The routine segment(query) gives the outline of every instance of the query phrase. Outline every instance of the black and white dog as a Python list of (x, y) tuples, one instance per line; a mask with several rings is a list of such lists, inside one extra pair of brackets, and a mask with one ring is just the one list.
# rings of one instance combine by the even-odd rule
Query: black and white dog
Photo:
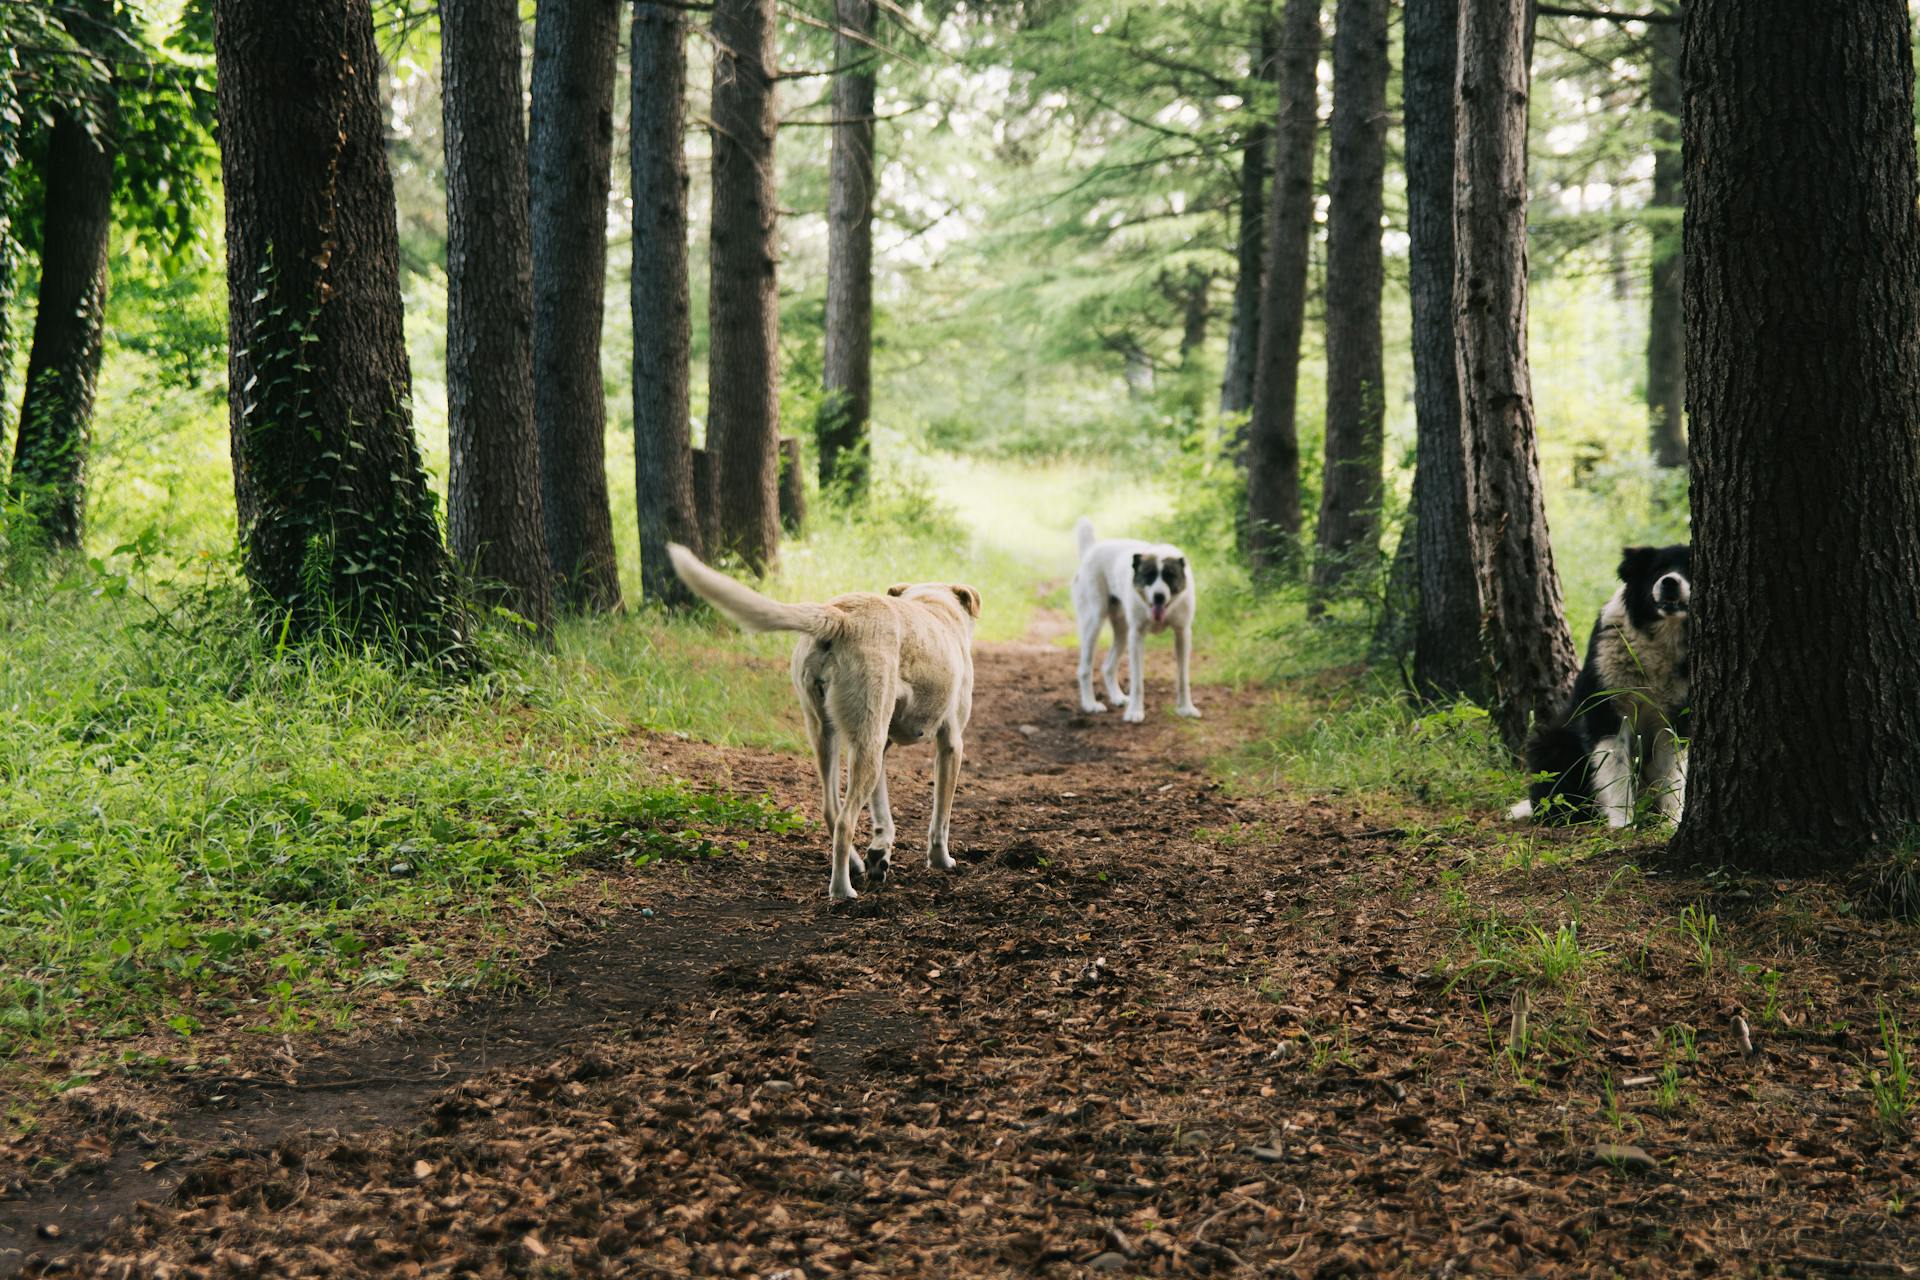
[[(1176, 546), (1125, 539), (1097, 540), (1090, 520), (1083, 517), (1075, 526), (1080, 563), (1071, 588), (1080, 638), (1078, 681), (1081, 711), (1097, 714), (1107, 706), (1095, 696), (1092, 685), (1093, 657), (1102, 628), (1110, 623), (1114, 637), (1101, 673), (1109, 702), (1126, 702), (1123, 720), (1134, 724), (1144, 720), (1143, 640), (1146, 634), (1173, 629), (1176, 664), (1176, 714), (1192, 718), (1201, 714), (1192, 701), (1189, 676), (1191, 637), (1197, 590), (1185, 555)], [(1116, 679), (1122, 642), (1128, 654), (1129, 688), (1123, 693)]]
[(1631, 823), (1636, 790), (1644, 784), (1662, 815), (1677, 823), (1684, 808), (1690, 712), (1689, 643), (1690, 547), (1626, 547), (1618, 572), (1622, 584), (1603, 609), (1592, 634), (1586, 658), (1558, 724), (1536, 729), (1527, 746), (1527, 767), (1533, 778), (1529, 799), (1512, 808), (1509, 816), (1553, 821), (1582, 821), (1604, 816), (1612, 828)]

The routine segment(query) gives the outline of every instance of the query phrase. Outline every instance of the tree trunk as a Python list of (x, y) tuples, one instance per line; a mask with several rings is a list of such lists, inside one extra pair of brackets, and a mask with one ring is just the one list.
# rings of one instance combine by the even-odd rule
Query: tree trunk
[(780, 439), (780, 470), (778, 499), (781, 523), (784, 530), (795, 535), (801, 533), (806, 517), (806, 488), (802, 446), (798, 437), (786, 436)]
[(774, 171), (774, 5), (772, 0), (717, 0), (713, 9), (712, 178), (708, 451), (714, 463), (713, 492), (722, 551), (736, 552), (750, 572), (764, 571), (776, 554), (779, 536), (777, 500), (778, 376)]
[(686, 79), (686, 29), (680, 9), (640, 1), (634, 7), (631, 35), (630, 165), (634, 218), (630, 296), (633, 335), (632, 384), (637, 500), (643, 598), (679, 607), (695, 599), (672, 570), (665, 544), (675, 540), (704, 555), (709, 542), (701, 535), (705, 494), (696, 495), (689, 418), (691, 316), (687, 244), (687, 170), (684, 147)]
[(1526, 137), (1529, 70), (1526, 54), (1531, 7), (1527, 0), (1472, 0), (1462, 16), (1457, 127), (1457, 329), (1463, 408), (1470, 543), (1474, 554), (1485, 652), (1491, 666), (1491, 714), (1504, 743), (1518, 753), (1532, 718), (1553, 715), (1577, 667), (1543, 507), (1527, 352)]
[[(1236, 276), (1220, 402), (1222, 414), (1245, 413), (1253, 402), (1265, 253), (1265, 228), (1268, 172), (1272, 135), (1271, 127), (1262, 119), (1248, 124), (1241, 162)], [(1277, 73), (1280, 32), (1269, 11), (1263, 20), (1260, 35), (1251, 52), (1250, 79), (1272, 83)], [(1244, 428), (1240, 430), (1235, 452), (1244, 451)]]
[(545, 0), (536, 14), (528, 146), (532, 245), (534, 407), (547, 551), (558, 605), (570, 610), (611, 611), (622, 605), (605, 466), (605, 404), (600, 361), (606, 263), (606, 212), (610, 188), (614, 81), (620, 32), (621, 0)]
[(97, 141), (74, 113), (56, 106), (46, 166), (40, 281), (34, 327), (10, 483), (11, 492), (23, 502), (49, 547), (79, 549), (84, 525), (86, 463), (97, 378), (101, 362), (114, 180), (113, 112), (108, 107), (105, 136)]
[(825, 318), (824, 389), (819, 432), (819, 469), (822, 486), (842, 485), (852, 494), (866, 488), (870, 447), (872, 319), (872, 212), (874, 188), (875, 12), (874, 0), (835, 0), (835, 73), (828, 220), (828, 275)]
[(1256, 569), (1270, 569), (1291, 560), (1301, 523), (1298, 440), (1295, 413), (1314, 201), (1313, 167), (1317, 121), (1317, 70), (1321, 37), (1320, 0), (1288, 0), (1282, 23), (1278, 73), (1280, 102), (1274, 134), (1273, 173), (1266, 238), (1268, 262), (1262, 297), (1254, 397), (1247, 442), (1248, 493), (1246, 533), (1249, 557)]
[(1211, 313), (1211, 296), (1212, 276), (1197, 268), (1191, 268), (1180, 294), (1182, 317), (1182, 335), (1179, 348), (1182, 372), (1193, 372), (1203, 352)]
[(1654, 111), (1653, 134), (1655, 154), (1651, 211), (1668, 216), (1652, 227), (1651, 295), (1647, 363), (1647, 395), (1650, 417), (1651, 451), (1658, 466), (1679, 467), (1688, 462), (1683, 417), (1686, 390), (1683, 297), (1684, 272), (1680, 218), (1683, 195), (1683, 176), (1680, 140), (1681, 90), (1681, 26), (1675, 23), (1650, 24), (1647, 36), (1651, 52), (1650, 102)]
[(1383, 269), (1381, 237), (1385, 159), (1386, 95), (1389, 65), (1386, 0), (1339, 0), (1334, 41), (1334, 99), (1330, 127), (1329, 211), (1326, 292), (1327, 389), (1324, 468), (1313, 575), (1315, 594), (1336, 592), (1354, 570), (1369, 568), (1378, 557), (1384, 459), (1383, 342), (1381, 324)]
[(332, 631), (410, 655), (457, 660), (463, 652), (462, 619), (410, 421), (410, 375), (402, 319), (395, 201), (383, 134), (388, 112), (368, 0), (216, 0), (218, 108), (228, 252), (230, 413), (236, 497), (244, 568), (269, 627), (301, 634)]
[(518, 0), (441, 0), (443, 88), (448, 230), (447, 382), (450, 462), (448, 539), (459, 563), (476, 577), (485, 596), (518, 612), (543, 633), (551, 626), (552, 590), (542, 508), (538, 442), (533, 421), (531, 264), (527, 153), (521, 106), (520, 33)]
[(1486, 699), (1486, 669), (1481, 649), (1479, 596), (1469, 535), (1461, 394), (1455, 342), (1455, 124), (1460, 0), (1405, 0), (1403, 65), (1406, 179), (1410, 237), (1409, 266), (1416, 429), (1416, 466), (1410, 529), (1415, 545), (1414, 681), (1429, 696)]
[(1691, 402), (1694, 577), (1692, 655), (1695, 725), (1684, 820), (1674, 844), (1685, 856), (1777, 874), (1826, 869), (1910, 834), (1920, 817), (1920, 454), (1920, 239), (1913, 132), (1914, 80), (1908, 9), (1900, 0), (1833, 6), (1757, 6), (1737, 0), (1690, 0), (1685, 57), (1687, 363)]

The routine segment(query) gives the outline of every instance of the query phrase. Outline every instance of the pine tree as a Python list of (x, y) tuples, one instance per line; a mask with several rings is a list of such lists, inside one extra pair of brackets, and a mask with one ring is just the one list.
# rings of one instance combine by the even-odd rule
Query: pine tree
[(1911, 835), (1920, 819), (1920, 426), (1920, 220), (1914, 139), (1914, 71), (1908, 8), (1899, 0), (1832, 6), (1758, 6), (1739, 0), (1690, 0), (1685, 50), (1687, 360), (1692, 411), (1694, 734), (1684, 819), (1674, 845), (1684, 856), (1774, 874), (1827, 869)]
[(537, 10), (532, 68), (528, 148), (531, 209), (534, 405), (545, 536), (558, 604), (570, 610), (607, 611), (620, 608), (621, 598), (605, 466), (605, 408), (600, 359), (606, 264), (606, 216), (611, 180), (614, 81), (620, 34), (621, 0), (544, 0)]

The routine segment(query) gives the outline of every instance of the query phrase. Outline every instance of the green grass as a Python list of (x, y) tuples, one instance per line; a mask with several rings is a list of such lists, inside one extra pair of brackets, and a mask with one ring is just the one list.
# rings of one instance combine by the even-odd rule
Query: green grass
[(722, 829), (784, 825), (793, 819), (752, 798), (714, 800), (649, 774), (622, 742), (630, 724), (584, 695), (562, 660), (500, 648), (493, 677), (458, 685), (322, 646), (280, 652), (246, 625), (238, 594), (225, 586), (186, 591), (155, 605), (96, 573), (0, 597), (10, 660), (0, 670), (0, 905), (0, 1048), (81, 1028), (134, 1031), (166, 1019), (182, 1027), (207, 1006), (298, 981), (317, 990), (358, 982), (386, 961), (370, 943), (396, 925), (479, 911), (548, 882), (584, 851), (648, 858), (717, 852)]

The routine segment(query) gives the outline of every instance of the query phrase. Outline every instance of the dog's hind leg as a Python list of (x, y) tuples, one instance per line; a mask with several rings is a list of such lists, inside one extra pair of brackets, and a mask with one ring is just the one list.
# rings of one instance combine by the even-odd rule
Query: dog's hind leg
[(830, 721), (817, 713), (811, 705), (803, 701), (801, 705), (806, 728), (813, 751), (823, 798), (823, 820), (830, 837), (835, 828), (840, 807), (838, 745)]
[(854, 851), (855, 834), (862, 808), (859, 798), (873, 794), (878, 772), (884, 758), (885, 743), (862, 742), (855, 740), (848, 743), (849, 760), (847, 801), (841, 808), (833, 830), (832, 855), (829, 895), (833, 901), (846, 901), (857, 897), (852, 881), (858, 867), (858, 874), (865, 875), (864, 863)]
[(884, 749), (871, 799), (872, 830), (867, 851), (867, 872), (870, 879), (877, 882), (885, 879), (891, 869), (890, 856), (895, 840), (895, 828), (888, 795), (885, 754)]
[(1199, 718), (1201, 714), (1192, 701), (1190, 683), (1191, 625), (1182, 625), (1175, 628), (1174, 641), (1176, 660), (1177, 703), (1175, 712), (1182, 716)]
[(1632, 822), (1634, 763), (1633, 759), (1634, 735), (1631, 721), (1623, 720), (1618, 733), (1594, 747), (1592, 764), (1594, 784), (1593, 795), (1612, 828), (1624, 828)]
[(950, 855), (949, 842), (951, 809), (964, 756), (963, 739), (957, 726), (947, 724), (938, 729), (936, 737), (936, 772), (934, 806), (928, 837), (928, 867), (950, 871), (956, 864)]
[(1106, 704), (1095, 698), (1092, 685), (1093, 660), (1100, 630), (1106, 619), (1097, 608), (1089, 609), (1082, 603), (1078, 610), (1080, 648), (1078, 679), (1081, 710), (1086, 713), (1097, 713), (1106, 711)]

